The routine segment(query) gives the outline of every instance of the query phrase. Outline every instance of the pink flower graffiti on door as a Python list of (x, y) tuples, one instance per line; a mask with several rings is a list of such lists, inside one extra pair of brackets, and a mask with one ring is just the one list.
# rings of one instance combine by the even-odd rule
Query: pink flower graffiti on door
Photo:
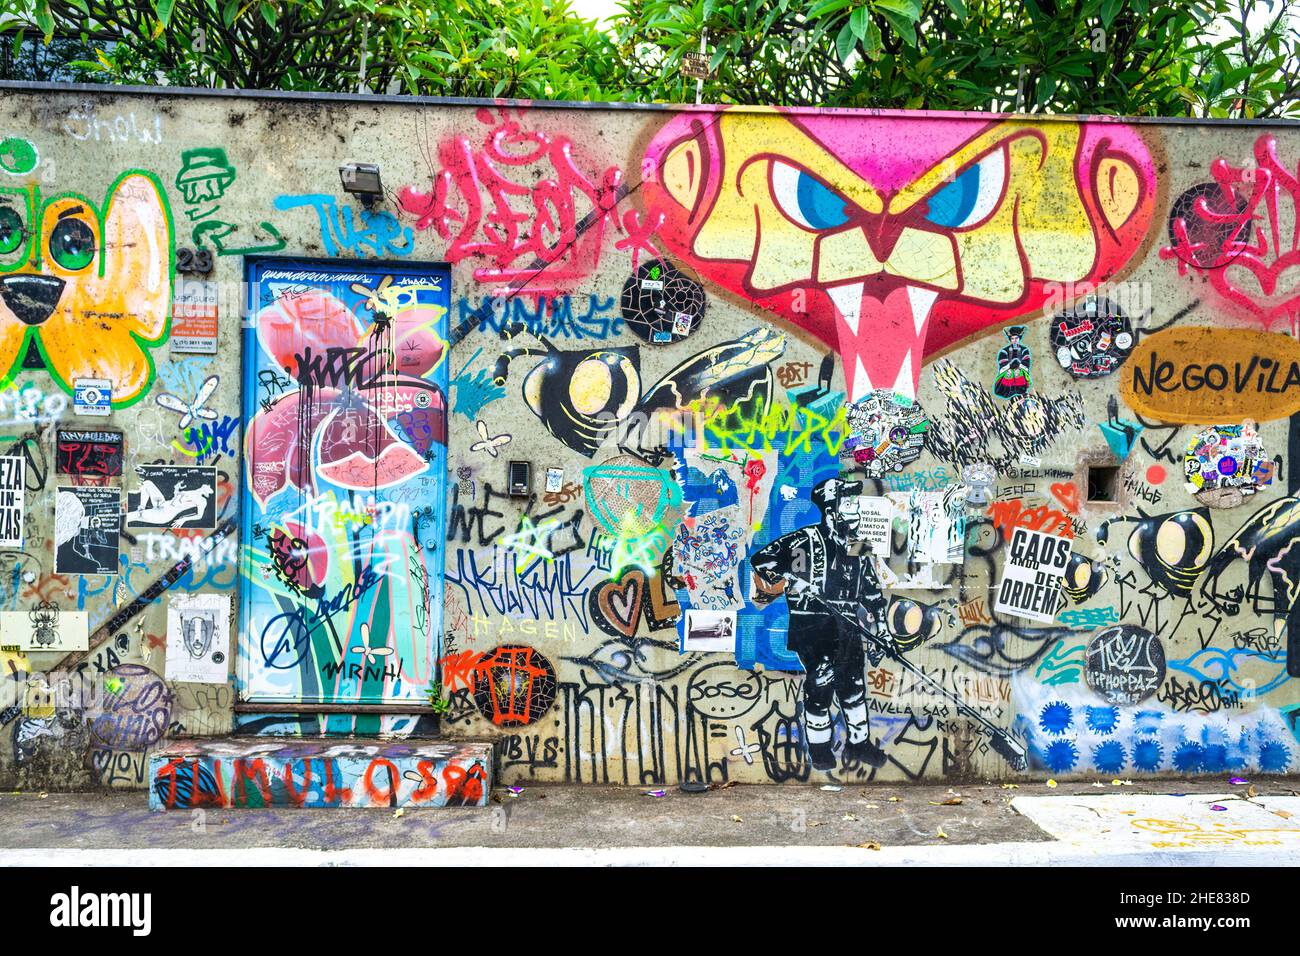
[(1114, 279), (1137, 251), (1152, 219), (1157, 184), (1150, 151), (1136, 131), (1119, 123), (930, 117), (860, 117), (832, 111), (779, 113), (728, 110), (715, 114), (694, 112), (671, 119), (651, 142), (643, 158), (643, 199), (651, 219), (664, 218), (656, 236), (704, 277), (816, 334), (840, 352), (852, 401), (882, 387), (914, 396), (923, 360), (968, 337), (1041, 308), (1056, 291)]

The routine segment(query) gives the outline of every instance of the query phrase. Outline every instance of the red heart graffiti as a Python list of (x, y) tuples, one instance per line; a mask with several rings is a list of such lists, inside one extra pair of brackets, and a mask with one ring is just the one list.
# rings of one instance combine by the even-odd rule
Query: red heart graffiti
[(1072, 483), (1058, 483), (1051, 485), (1051, 492), (1058, 502), (1069, 512), (1077, 512), (1080, 504), (1078, 487)]

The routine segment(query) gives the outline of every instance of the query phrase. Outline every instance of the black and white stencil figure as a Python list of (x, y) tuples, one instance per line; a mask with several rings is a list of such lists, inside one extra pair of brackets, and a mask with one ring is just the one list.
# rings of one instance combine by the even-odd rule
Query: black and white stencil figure
[(128, 493), (127, 527), (155, 527), (211, 529), (216, 527), (216, 469), (212, 467), (178, 466), (141, 466), (136, 469), (140, 482), (139, 491)]
[(842, 758), (878, 767), (885, 763), (886, 755), (870, 738), (865, 682), (864, 630), (870, 631), (873, 661), (880, 658), (873, 650), (893, 643), (883, 626), (885, 603), (870, 556), (852, 553), (862, 519), (857, 499), (863, 485), (834, 478), (817, 483), (810, 496), (821, 512), (821, 523), (783, 535), (751, 556), (751, 564), (759, 582), (754, 601), (773, 600), (783, 585), (789, 611), (788, 647), (797, 654), (806, 672), (803, 688), (804, 728), (812, 767), (822, 771), (836, 768), (832, 739), (832, 704), (837, 698), (847, 733)]
[(59, 642), (59, 629), (58, 620), (61, 608), (51, 602), (40, 602), (27, 613), (32, 624), (31, 645), (33, 649), (45, 649)]
[(119, 489), (105, 487), (61, 486), (57, 489), (55, 512), (56, 574), (117, 574), (121, 515), (121, 493)]

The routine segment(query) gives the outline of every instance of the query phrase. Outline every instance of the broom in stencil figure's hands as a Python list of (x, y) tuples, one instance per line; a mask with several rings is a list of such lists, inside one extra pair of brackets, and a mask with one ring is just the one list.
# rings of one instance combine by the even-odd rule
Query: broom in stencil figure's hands
[(862, 519), (857, 499), (862, 483), (831, 478), (813, 487), (812, 498), (822, 513), (822, 522), (778, 538), (754, 554), (750, 563), (768, 601), (784, 592), (789, 608), (789, 647), (798, 655), (806, 671), (803, 693), (805, 732), (814, 769), (833, 770), (837, 763), (832, 748), (831, 700), (838, 698), (848, 738), (841, 756), (880, 768), (887, 756), (870, 738), (865, 689), (865, 656), (875, 663), (888, 656), (936, 693), (952, 701), (958, 712), (978, 723), (990, 735), (990, 744), (1015, 770), (1027, 769), (1026, 752), (1020, 743), (910, 661), (882, 625), (885, 604), (870, 557), (849, 553)]

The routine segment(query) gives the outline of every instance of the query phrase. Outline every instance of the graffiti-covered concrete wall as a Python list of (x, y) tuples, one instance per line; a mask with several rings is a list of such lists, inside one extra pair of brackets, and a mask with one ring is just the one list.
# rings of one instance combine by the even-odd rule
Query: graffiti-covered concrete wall
[[(800, 110), (608, 108), (9, 87), (0, 94), (0, 652), (4, 686), (0, 786), (147, 786), (146, 755), (181, 736), (443, 736), (496, 742), (499, 779), (653, 784), (1297, 770), (1300, 657), (1300, 517), (1291, 422), (1300, 408), (1299, 127)], [(376, 164), (383, 187), (376, 203), (345, 190), (339, 167)], [(344, 173), (349, 189), (373, 192), (364, 165)]]

